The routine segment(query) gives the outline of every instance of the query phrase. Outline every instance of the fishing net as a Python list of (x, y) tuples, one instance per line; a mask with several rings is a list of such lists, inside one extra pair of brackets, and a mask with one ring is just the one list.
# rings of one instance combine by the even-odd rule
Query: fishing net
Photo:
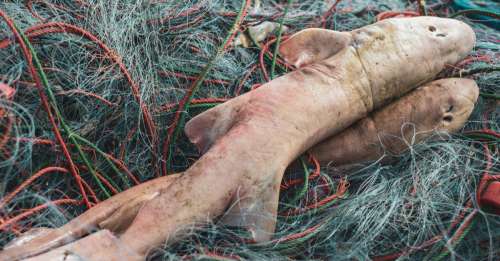
[[(500, 254), (500, 217), (478, 205), (479, 185), (495, 182), (499, 169), (498, 141), (500, 137), (498, 100), (500, 32), (491, 25), (498, 23), (498, 4), (486, 2), (489, 7), (464, 5), (465, 1), (422, 1), (369, 1), (365, 0), (321, 1), (311, 0), (287, 1), (184, 0), (180, 1), (126, 0), (15, 0), (0, 2), (0, 82), (16, 91), (13, 97), (0, 96), (0, 247), (29, 229), (40, 227), (58, 227), (97, 203), (132, 186), (159, 176), (180, 172), (188, 168), (200, 155), (181, 132), (185, 122), (202, 111), (257, 87), (271, 79), (289, 71), (290, 67), (274, 55), (277, 42), (294, 32), (311, 27), (322, 27), (342, 31), (354, 29), (388, 17), (426, 14), (460, 19), (473, 27), (478, 37), (476, 48), (463, 62), (449, 67), (440, 77), (452, 76), (474, 78), (480, 87), (481, 94), (473, 114), (460, 134), (412, 146), (391, 165), (375, 162), (347, 170), (320, 165), (308, 154), (303, 155), (288, 170), (282, 185), (277, 231), (273, 241), (257, 244), (250, 241), (246, 231), (214, 224), (192, 228), (190, 235), (178, 243), (164, 247), (153, 260), (200, 259), (305, 259), (366, 260), (491, 259)], [(264, 22), (274, 22), (274, 28), (261, 39), (249, 37), (249, 29)], [(244, 38), (250, 43), (245, 46), (234, 44)]]

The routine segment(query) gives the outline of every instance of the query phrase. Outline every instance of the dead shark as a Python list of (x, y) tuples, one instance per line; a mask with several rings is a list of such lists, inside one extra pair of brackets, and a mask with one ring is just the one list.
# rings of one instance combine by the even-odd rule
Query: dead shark
[[(336, 166), (361, 163), (376, 160), (383, 156), (386, 149), (394, 154), (401, 153), (408, 147), (408, 140), (418, 143), (436, 132), (452, 133), (463, 127), (473, 109), (479, 93), (477, 85), (472, 79), (449, 78), (434, 81), (418, 88), (408, 94), (357, 122), (338, 134), (319, 143), (309, 150), (322, 163), (332, 163)], [(63, 248), (59, 248), (57, 252), (51, 252), (50, 257), (57, 256), (66, 251), (75, 251), (80, 252), (84, 249), (89, 249), (88, 245), (97, 240), (113, 243), (113, 236), (109, 232), (119, 233), (130, 224), (142, 205), (159, 194), (160, 190), (167, 188), (180, 174), (177, 174), (152, 180), (136, 186), (101, 203), (65, 225), (57, 229), (35, 229), (10, 243), (6, 248), (23, 245), (38, 238), (49, 242), (65, 244), (71, 242), (96, 230), (104, 231), (95, 236), (84, 239), (78, 244), (69, 244)], [(412, 126), (405, 129), (406, 123)], [(72, 249), (79, 246), (78, 250)], [(49, 255), (43, 258), (49, 259)]]
[(340, 133), (317, 144), (310, 151), (322, 164), (329, 163), (336, 167), (368, 162), (381, 159), (386, 155), (396, 155), (406, 151), (410, 145), (419, 143), (437, 133), (452, 133), (461, 129), (467, 121), (473, 110), (479, 94), (479, 88), (473, 79), (448, 78), (434, 81), (419, 88), (357, 122)]
[[(339, 132), (391, 100), (432, 79), (448, 64), (454, 64), (465, 57), (475, 44), (475, 34), (469, 26), (457, 20), (432, 17), (421, 17), (404, 19), (389, 19), (349, 32), (338, 32), (320, 29), (309, 29), (298, 33), (282, 44), (280, 51), (284, 58), (301, 68), (274, 80), (255, 90), (233, 99), (199, 115), (187, 123), (185, 133), (199, 147), (206, 150), (205, 154), (178, 178), (143, 203), (135, 217), (126, 217), (132, 222), (113, 234), (105, 233), (106, 238), (117, 236), (105, 244), (94, 244), (91, 256), (80, 250), (84, 248), (85, 240), (72, 243), (72, 254), (88, 260), (144, 260), (150, 250), (163, 244), (175, 241), (191, 226), (221, 217), (227, 211), (221, 220), (228, 224), (246, 227), (252, 234), (255, 241), (265, 241), (272, 237), (275, 226), (280, 184), (284, 171), (291, 161), (318, 142)], [(42, 236), (20, 246), (8, 248), (0, 253), (0, 260), (16, 260), (45, 252), (66, 242), (44, 241)], [(124, 258), (116, 249), (127, 249), (133, 254)], [(32, 260), (49, 260), (42, 255)], [(83, 238), (99, 238), (102, 233)]]

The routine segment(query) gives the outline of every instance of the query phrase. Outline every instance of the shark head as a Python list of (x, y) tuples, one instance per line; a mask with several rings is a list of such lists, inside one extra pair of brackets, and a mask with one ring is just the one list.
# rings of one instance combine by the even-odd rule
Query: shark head
[[(427, 59), (442, 66), (446, 64), (455, 64), (466, 56), (474, 47), (476, 39), (475, 34), (471, 27), (462, 21), (446, 18), (424, 16), (409, 18), (396, 18), (388, 19), (348, 32), (340, 32), (326, 29), (312, 28), (306, 29), (294, 34), (280, 45), (280, 54), (286, 61), (299, 67), (330, 58), (350, 46), (355, 47), (359, 53), (369, 53), (376, 52), (383, 56), (393, 53), (403, 62), (423, 61)], [(392, 62), (399, 63), (393, 59), (388, 59)], [(365, 59), (370, 57), (360, 57)]]
[(414, 123), (418, 132), (423, 132), (426, 137), (429, 131), (452, 133), (459, 131), (464, 126), (472, 112), (479, 95), (479, 88), (474, 80), (457, 78), (449, 78), (434, 81), (420, 88), (414, 92), (420, 98), (412, 100), (411, 104), (412, 112), (409, 120)]
[(451, 133), (458, 131), (464, 126), (471, 114), (474, 108), (474, 105), (478, 98), (479, 94), (479, 88), (474, 80), (453, 78), (451, 79), (446, 79), (442, 81), (436, 81), (436, 86), (441, 88), (441, 95), (439, 95), (440, 103), (440, 108), (435, 111), (440, 114), (437, 116), (438, 122), (436, 130)]
[(416, 17), (414, 18), (399, 18), (389, 19), (355, 30), (351, 32), (353, 38), (352, 45), (363, 66), (363, 70), (370, 82), (374, 109), (382, 106), (394, 97), (399, 96), (424, 83), (433, 79), (448, 65), (454, 64), (465, 58), (475, 45), (475, 33), (466, 23), (453, 19), (433, 17)]
[(369, 109), (375, 109), (387, 104), (390, 100), (407, 92), (414, 88), (432, 80), (448, 65), (454, 64), (465, 58), (475, 45), (475, 34), (471, 27), (463, 22), (453, 19), (424, 16), (423, 17), (387, 19), (349, 32), (340, 32), (324, 29), (311, 28), (303, 30), (293, 35), (280, 45), (280, 54), (288, 62), (298, 67), (327, 64), (326, 70), (333, 68), (343, 67), (345, 72), (344, 83), (352, 83), (358, 81), (364, 81), (363, 85), (365, 90)]
[(439, 59), (442, 64), (455, 64), (461, 60), (471, 51), (475, 44), (476, 38), (475, 34), (472, 28), (464, 22), (454, 19), (426, 16), (421, 17), (405, 18), (398, 18), (388, 19), (374, 25), (392, 27), (392, 34), (391, 41), (399, 41), (399, 46), (411, 46), (411, 48), (400, 48), (406, 55), (406, 51), (410, 51), (417, 56), (428, 57), (427, 52), (435, 56), (430, 58)]

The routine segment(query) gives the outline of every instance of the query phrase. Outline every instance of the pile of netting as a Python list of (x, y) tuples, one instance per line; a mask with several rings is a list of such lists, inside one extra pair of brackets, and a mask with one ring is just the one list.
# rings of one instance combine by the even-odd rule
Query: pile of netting
[[(462, 132), (440, 141), (431, 141), (412, 146), (391, 165), (383, 165), (377, 162), (348, 170), (337, 169), (333, 166), (320, 166), (314, 158), (307, 154), (298, 159), (289, 169), (283, 181), (277, 230), (273, 241), (257, 244), (249, 241), (247, 232), (214, 224), (193, 228), (190, 236), (161, 250), (154, 260), (189, 259), (333, 259), (337, 260), (450, 259), (490, 259), (500, 254), (500, 216), (480, 206), (481, 189), (499, 179), (499, 66), (500, 32), (492, 28), (498, 24), (498, 4), (485, 2), (491, 9), (461, 9), (463, 1), (390, 1), (346, 0), (342, 1), (200, 0), (165, 1), (157, 0), (15, 0), (0, 2), (0, 87), (10, 91), (0, 95), (0, 247), (27, 230), (38, 227), (58, 227), (87, 209), (117, 193), (147, 180), (185, 170), (200, 156), (183, 134), (183, 126), (191, 117), (228, 99), (246, 92), (292, 69), (274, 54), (280, 39), (304, 28), (317, 27), (345, 31), (395, 16), (435, 15), (463, 20), (474, 28), (478, 39), (474, 52), (461, 63), (450, 66), (441, 76), (469, 77), (477, 80), (481, 93), (475, 111)], [(272, 22), (273, 28), (256, 39), (248, 31), (265, 22)]]

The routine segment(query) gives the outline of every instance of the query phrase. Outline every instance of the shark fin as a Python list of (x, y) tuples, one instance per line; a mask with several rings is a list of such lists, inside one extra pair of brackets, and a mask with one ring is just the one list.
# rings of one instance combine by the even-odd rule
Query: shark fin
[[(351, 34), (346, 32), (340, 32), (323, 29), (311, 28), (313, 29), (306, 29), (295, 34), (289, 39), (283, 42), (280, 46), (280, 54), (289, 62), (299, 67), (323, 60), (337, 53), (349, 44), (351, 40)], [(202, 154), (206, 152), (218, 139), (229, 131), (239, 118), (238, 115), (248, 96), (244, 95), (228, 101), (202, 113), (187, 122), (184, 130), (186, 135)]]
[(0, 261), (4, 261), (17, 260), (33, 256), (61, 247), (89, 234), (100, 228), (108, 228), (117, 232), (122, 232), (131, 222), (142, 206), (156, 196), (163, 189), (167, 188), (180, 174), (171, 175), (151, 180), (131, 188), (109, 199), (98, 204), (81, 215), (59, 228), (34, 230), (9, 244), (0, 253)]
[(124, 202), (114, 213), (104, 220), (99, 223), (99, 227), (102, 229), (107, 229), (115, 233), (120, 233), (126, 230), (135, 218), (137, 214), (143, 205), (154, 198), (159, 195), (159, 192), (155, 192), (153, 193), (144, 195), (133, 199), (129, 202)]
[(193, 144), (195, 144), (199, 151), (203, 154), (211, 147), (216, 140), (228, 132), (232, 127), (238, 118), (237, 114), (239, 111), (240, 106), (246, 98), (246, 96), (240, 96), (230, 100), (206, 111), (196, 116), (186, 123), (184, 131), (186, 135)]
[(121, 260), (134, 261), (145, 260), (145, 256), (140, 255), (128, 247), (118, 238), (108, 230), (100, 230), (79, 240), (34, 257), (24, 260), (29, 261), (45, 261), (49, 260), (72, 261), (90, 260), (99, 261), (117, 261)]
[(44, 235), (53, 231), (53, 229), (42, 227), (38, 227), (40, 228), (34, 228), (29, 230), (10, 242), (6, 245), (4, 246), (4, 250), (9, 248), (18, 247), (29, 243), (36, 238), (40, 237)]
[(311, 29), (306, 29), (294, 34), (287, 40), (280, 44), (279, 51), (280, 55), (288, 62), (292, 64), (297, 68), (323, 60), (334, 55), (347, 46), (348, 46), (352, 38), (350, 33), (317, 28), (309, 28)]
[[(236, 194), (232, 205), (221, 219), (221, 223), (225, 225), (245, 228), (251, 233), (252, 239), (256, 242), (262, 242), (270, 240), (274, 234), (276, 223), (280, 189), (280, 179), (276, 178), (266, 186), (254, 186), (255, 189), (250, 189), (251, 192), (242, 191)], [(282, 175), (278, 175), (280, 178)]]

